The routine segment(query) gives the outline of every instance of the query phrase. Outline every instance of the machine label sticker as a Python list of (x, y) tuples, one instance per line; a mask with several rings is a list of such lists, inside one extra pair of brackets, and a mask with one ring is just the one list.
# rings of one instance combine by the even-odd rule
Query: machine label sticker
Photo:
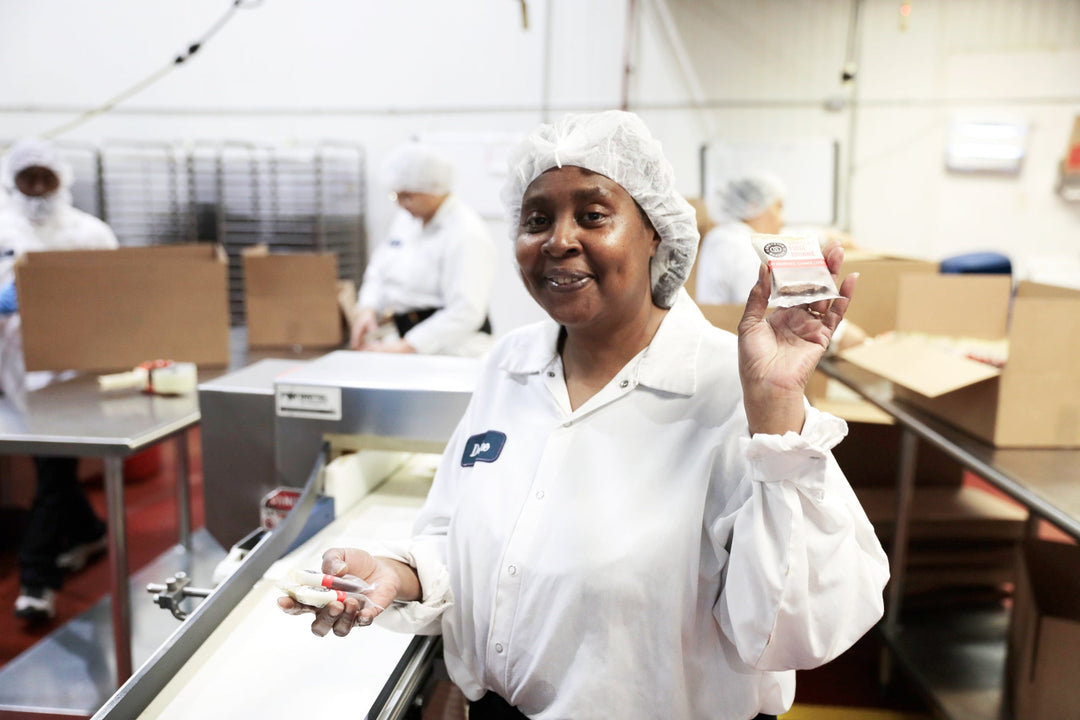
[(342, 416), (341, 388), (327, 387), (277, 384), (275, 388), (277, 416), (331, 420), (340, 420)]
[(466, 442), (461, 462), (462, 467), (472, 467), (477, 462), (494, 462), (500, 455), (506, 440), (506, 435), (498, 431), (491, 430), (471, 437)]

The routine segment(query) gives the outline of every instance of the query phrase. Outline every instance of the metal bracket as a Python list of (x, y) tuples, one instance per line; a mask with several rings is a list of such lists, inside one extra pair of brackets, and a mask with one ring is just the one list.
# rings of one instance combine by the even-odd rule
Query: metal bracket
[(148, 592), (155, 593), (153, 600), (159, 607), (167, 609), (179, 620), (184, 620), (187, 616), (187, 612), (182, 609), (181, 604), (185, 598), (190, 597), (205, 598), (211, 594), (212, 589), (198, 588), (189, 587), (190, 579), (184, 572), (177, 572), (174, 576), (167, 578), (164, 585), (156, 583), (149, 583), (146, 588)]

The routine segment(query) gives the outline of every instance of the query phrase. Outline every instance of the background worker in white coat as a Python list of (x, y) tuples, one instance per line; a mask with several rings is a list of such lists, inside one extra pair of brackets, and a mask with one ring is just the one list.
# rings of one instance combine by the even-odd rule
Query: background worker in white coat
[(784, 225), (783, 202), (787, 191), (779, 178), (767, 173), (756, 172), (732, 179), (721, 187), (706, 203), (717, 224), (703, 239), (698, 253), (695, 298), (699, 304), (743, 304), (757, 280), (758, 270), (761, 262), (750, 241), (753, 233), (778, 234)]
[[(20, 406), (25, 394), (52, 380), (52, 373), (26, 373), (22, 355), (21, 327), (14, 273), (15, 262), (26, 252), (117, 248), (117, 239), (107, 224), (71, 205), (72, 170), (51, 144), (35, 140), (25, 140), (15, 144), (0, 161), (0, 182), (7, 198), (0, 211), (0, 388), (8, 400)], [(55, 593), (61, 586), (64, 572), (80, 569), (88, 559), (106, 548), (105, 524), (93, 511), (77, 479), (77, 458), (57, 457), (35, 457), (36, 483), (34, 499), (19, 550), (20, 592), (15, 604), (15, 614), (30, 620), (47, 620), (55, 615)]]
[[(888, 558), (830, 450), (847, 432), (843, 421), (809, 407), (802, 392), (847, 307), (856, 278), (841, 283), (841, 299), (766, 313), (770, 275), (760, 273), (736, 336), (710, 324), (683, 288), (699, 243), (694, 210), (676, 190), (673, 170), (642, 121), (632, 113), (610, 111), (568, 117), (535, 130), (517, 150), (503, 194), (522, 280), (550, 319), (503, 335), (491, 351), (468, 408), (446, 449), (411, 539), (373, 556), (360, 549), (329, 549), (322, 558), (325, 573), (358, 575), (376, 585), (363, 609), (353, 597), (316, 611), (313, 633), (343, 635), (375, 619), (398, 630), (442, 634), (448, 674), (471, 702), (469, 718), (743, 720), (786, 712), (794, 700), (795, 669), (816, 666), (843, 652), (881, 617)], [(824, 254), (834, 276), (843, 262), (840, 245), (829, 245)], [(281, 597), (278, 606), (293, 614), (313, 610)]]
[[(358, 350), (470, 356), (483, 355), (491, 346), (491, 328), (487, 317), (496, 264), (495, 248), (482, 218), (453, 193), (455, 168), (444, 156), (431, 147), (411, 142), (394, 151), (383, 166), (383, 178), (401, 209), (394, 218), (387, 239), (374, 250), (359, 291), (358, 310), (351, 332), (350, 347)], [(379, 325), (392, 319), (398, 336), (376, 340)]]
[[(771, 173), (753, 171), (731, 179), (718, 190), (707, 204), (718, 223), (702, 240), (697, 261), (695, 299), (700, 304), (743, 304), (757, 281), (761, 261), (750, 240), (753, 233), (778, 234), (785, 226), (783, 207), (787, 191), (782, 181)], [(834, 335), (832, 349), (840, 350), (862, 343), (867, 337), (862, 329), (845, 320)], [(827, 236), (836, 238), (836, 233), (828, 232)]]

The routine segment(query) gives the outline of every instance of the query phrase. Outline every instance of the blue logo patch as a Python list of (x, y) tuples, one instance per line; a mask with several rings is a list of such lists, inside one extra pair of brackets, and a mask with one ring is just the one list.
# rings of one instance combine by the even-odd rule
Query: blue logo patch
[(506, 435), (498, 431), (491, 430), (471, 437), (466, 442), (461, 462), (461, 467), (472, 467), (477, 462), (494, 462), (500, 455), (506, 440)]

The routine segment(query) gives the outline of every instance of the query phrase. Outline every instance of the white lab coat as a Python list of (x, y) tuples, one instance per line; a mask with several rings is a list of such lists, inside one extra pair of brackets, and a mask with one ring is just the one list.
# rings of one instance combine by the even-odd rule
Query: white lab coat
[(549, 321), (514, 331), (495, 345), (465, 415), (447, 448), (411, 541), (380, 550), (417, 568), (424, 593), (423, 601), (389, 608), (377, 622), (403, 631), (442, 632), (449, 674), (471, 700), (491, 689), (536, 720), (605, 718), (745, 720), (760, 712), (779, 714), (794, 702), (795, 669), (817, 666), (845, 651), (881, 617), (889, 565), (873, 529), (829, 450), (847, 433), (843, 421), (809, 408), (802, 434), (749, 436), (741, 395), (735, 336), (711, 326), (683, 290), (650, 344), (596, 395), (572, 412), (556, 345), (559, 327)]
[(364, 276), (357, 306), (374, 308), (379, 314), (429, 308), (442, 308), (412, 329), (403, 337), (420, 353), (479, 356), (491, 348), (491, 335), (478, 332), (489, 310), (489, 300), (496, 267), (495, 247), (482, 218), (451, 193), (426, 226), (402, 209), (394, 218), (387, 241), (376, 248)]
[[(20, 213), (15, 204), (8, 202), (0, 210), (0, 289), (14, 279), (14, 267), (17, 260), (27, 252), (66, 250), (115, 249), (118, 245), (116, 236), (108, 225), (94, 216), (66, 204), (61, 205), (43, 224), (32, 223)], [(16, 314), (8, 316), (0, 316), (0, 389), (17, 403), (22, 403), (25, 392), (39, 388), (54, 377), (53, 373), (26, 373), (23, 362), (20, 315)]]

